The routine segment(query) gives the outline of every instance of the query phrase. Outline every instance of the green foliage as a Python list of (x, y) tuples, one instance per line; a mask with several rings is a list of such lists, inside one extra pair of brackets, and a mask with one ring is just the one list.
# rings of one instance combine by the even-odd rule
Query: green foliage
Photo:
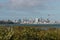
[(56, 28), (50, 28), (46, 30), (42, 30), (41, 28), (33, 27), (22, 27), (18, 26), (14, 26), (12, 27), (0, 27), (0, 40), (60, 40), (60, 29)]

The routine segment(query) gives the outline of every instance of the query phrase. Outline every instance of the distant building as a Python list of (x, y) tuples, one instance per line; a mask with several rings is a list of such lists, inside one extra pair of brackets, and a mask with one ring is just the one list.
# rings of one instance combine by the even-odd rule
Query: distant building
[(15, 23), (19, 22), (17, 20), (13, 20), (14, 24)]
[(17, 23), (20, 24), (21, 24), (21, 19), (19, 19)]
[(35, 23), (38, 23), (38, 18), (35, 18)]

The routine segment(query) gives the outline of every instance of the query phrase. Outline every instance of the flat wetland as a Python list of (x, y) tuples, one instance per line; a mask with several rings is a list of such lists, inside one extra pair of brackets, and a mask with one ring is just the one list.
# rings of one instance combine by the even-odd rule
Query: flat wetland
[(34, 25), (36, 24), (32, 25), (28, 25), (24, 24), (25, 25), (21, 24), (23, 25), (19, 24), (21, 25), (13, 24), (15, 25), (9, 24), (4, 24), (0, 25), (0, 40), (60, 40), (60, 24), (56, 24), (52, 25), (53, 24), (47, 25), (43, 24), (45, 25)]

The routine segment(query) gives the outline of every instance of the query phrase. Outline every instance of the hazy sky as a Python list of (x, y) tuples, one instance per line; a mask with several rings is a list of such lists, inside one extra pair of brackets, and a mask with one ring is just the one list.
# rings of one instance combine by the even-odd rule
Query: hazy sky
[(30, 17), (35, 18), (36, 17), (40, 18), (40, 17), (44, 18), (48, 18), (48, 14), (50, 14), (49, 18), (53, 20), (60, 20), (60, 0), (0, 0), (0, 19), (17, 19), (27, 17), (28, 18), (32, 18)]

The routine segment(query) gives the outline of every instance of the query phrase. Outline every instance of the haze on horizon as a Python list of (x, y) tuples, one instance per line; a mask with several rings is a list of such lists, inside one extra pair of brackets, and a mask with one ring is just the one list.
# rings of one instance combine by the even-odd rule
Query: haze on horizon
[(40, 18), (40, 17), (44, 18), (48, 18), (48, 14), (51, 16), (49, 18), (52, 20), (60, 20), (60, 0), (0, 0), (0, 19), (17, 19), (27, 17), (28, 18), (32, 18), (30, 17), (35, 18), (36, 17)]

